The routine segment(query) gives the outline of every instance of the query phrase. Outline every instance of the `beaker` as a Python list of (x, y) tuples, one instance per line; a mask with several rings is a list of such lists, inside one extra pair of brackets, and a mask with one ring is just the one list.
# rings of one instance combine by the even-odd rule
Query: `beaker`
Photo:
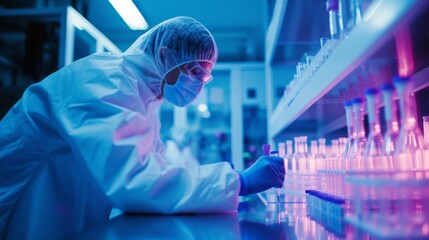
[(412, 92), (412, 79), (407, 77), (395, 77), (394, 82), (399, 98), (399, 104), (401, 124), (395, 152), (394, 162), (395, 168), (402, 170), (418, 170), (428, 168), (427, 160), (424, 159), (424, 151), (426, 147), (423, 136), (417, 124), (417, 115), (415, 102), (415, 98)]

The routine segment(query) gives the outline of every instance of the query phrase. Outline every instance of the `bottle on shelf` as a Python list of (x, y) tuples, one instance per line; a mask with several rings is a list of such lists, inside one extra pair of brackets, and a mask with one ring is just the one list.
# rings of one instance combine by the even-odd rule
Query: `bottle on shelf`
[(423, 132), (425, 143), (427, 146), (429, 143), (429, 116), (424, 116), (422, 117), (423, 121)]
[(292, 159), (294, 154), (293, 149), (293, 144), (292, 140), (287, 140), (286, 143), (286, 154), (284, 160), (285, 158), (285, 168), (287, 172), (291, 171), (292, 169)]
[(332, 39), (338, 39), (340, 36), (339, 16), (338, 7), (338, 0), (327, 0), (326, 5), (326, 10), (329, 14), (330, 33)]
[(285, 142), (279, 142), (278, 144), (278, 148), (279, 156), (283, 158), (287, 155), (286, 154)]
[(365, 90), (366, 103), (368, 115), (369, 132), (364, 151), (364, 159), (366, 170), (387, 170), (387, 165), (382, 157), (383, 142), (383, 136), (381, 130), (379, 115), (379, 90), (375, 88), (369, 88)]
[(355, 139), (356, 135), (355, 129), (354, 126), (354, 119), (353, 114), (352, 103), (351, 101), (347, 101), (342, 105), (344, 105), (346, 118), (347, 130), (348, 137), (347, 138), (347, 142), (345, 146), (345, 150), (343, 152), (343, 157), (342, 155), (344, 165), (346, 170), (350, 169), (351, 167), (347, 158), (349, 155)]
[(341, 30), (342, 38), (347, 37), (343, 35), (346, 35), (352, 29), (353, 25), (354, 22), (352, 18), (351, 5), (352, 2), (349, 0), (339, 0), (338, 3), (339, 21), (339, 25)]
[(329, 170), (335, 171), (340, 169), (339, 165), (340, 163), (341, 157), (339, 145), (339, 140), (337, 139), (332, 139), (331, 142), (331, 154), (330, 165)]
[(355, 139), (346, 159), (350, 164), (352, 170), (363, 170), (363, 155), (364, 149), (366, 142), (366, 137), (364, 123), (364, 100), (358, 97), (352, 99), (353, 114), (353, 118), (355, 129)]
[[(339, 139), (338, 137), (339, 143), (339, 148), (340, 158), (341, 160), (345, 159), (343, 157), (346, 151), (347, 141), (348, 143), (348, 138), (346, 137), (340, 137)], [(343, 160), (341, 164), (344, 168)]]
[(326, 139), (324, 138), (319, 138), (318, 141), (318, 152), (316, 156), (316, 166), (317, 170), (325, 170), (326, 154)]
[(292, 158), (291, 171), (293, 172), (297, 172), (299, 169), (299, 162), (302, 157), (302, 153), (300, 145), (300, 137), (294, 137), (294, 152)]
[(382, 85), (381, 87), (383, 95), (384, 107), (384, 116), (386, 125), (386, 129), (384, 135), (383, 155), (386, 160), (388, 165), (388, 169), (393, 170), (393, 157), (399, 132), (399, 124), (397, 116), (397, 107), (395, 99), (396, 93), (394, 85), (390, 83)]
[(317, 170), (316, 163), (316, 159), (318, 155), (318, 149), (317, 140), (311, 140), (310, 144), (310, 153), (311, 155), (309, 167), (310, 167), (309, 170), (311, 172), (316, 172)]
[(395, 151), (394, 164), (396, 169), (403, 170), (420, 170), (429, 168), (429, 159), (425, 159), (425, 155), (424, 157), (426, 146), (423, 136), (417, 124), (417, 111), (415, 102), (415, 98), (412, 92), (412, 79), (408, 77), (394, 77), (394, 83), (398, 94), (399, 100), (400, 118), (401, 122), (397, 144)]
[(301, 140), (302, 156), (299, 166), (302, 173), (306, 173), (310, 171), (310, 167), (311, 157), (310, 153), (308, 151), (308, 145), (307, 136), (301, 136)]

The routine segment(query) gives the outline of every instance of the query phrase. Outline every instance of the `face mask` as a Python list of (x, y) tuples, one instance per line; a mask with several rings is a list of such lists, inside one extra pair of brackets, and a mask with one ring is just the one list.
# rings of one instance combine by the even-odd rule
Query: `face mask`
[(189, 104), (201, 93), (204, 83), (200, 80), (190, 76), (180, 73), (178, 79), (174, 85), (172, 85), (165, 83), (163, 91), (164, 91), (163, 97), (168, 101), (173, 104), (179, 107), (185, 106)]

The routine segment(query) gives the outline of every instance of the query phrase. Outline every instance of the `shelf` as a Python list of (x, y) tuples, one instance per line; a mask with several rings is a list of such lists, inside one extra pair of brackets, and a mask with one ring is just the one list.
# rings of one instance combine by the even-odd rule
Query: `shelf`
[(299, 117), (311, 106), (339, 83), (373, 54), (379, 49), (393, 36), (394, 30), (401, 26), (405, 26), (419, 11), (425, 8), (429, 1), (410, 0), (406, 1), (398, 0), (380, 0), (374, 2), (368, 9), (361, 23), (352, 30), (347, 38), (341, 41), (329, 57), (313, 76), (312, 78), (308, 80), (291, 102), (286, 103), (284, 95), (278, 103), (270, 117), (270, 125), (269, 134), (270, 140), (274, 138), (284, 130), (294, 121)]

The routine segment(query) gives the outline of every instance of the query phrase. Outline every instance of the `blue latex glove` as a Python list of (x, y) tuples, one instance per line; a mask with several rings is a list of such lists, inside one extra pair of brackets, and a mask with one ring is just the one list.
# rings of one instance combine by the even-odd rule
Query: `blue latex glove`
[(240, 177), (241, 187), (239, 195), (242, 196), (249, 194), (260, 192), (268, 189), (272, 187), (282, 187), (283, 185), (285, 174), (284, 162), (282, 158), (274, 156), (262, 156), (250, 167), (244, 171), (239, 172)]

